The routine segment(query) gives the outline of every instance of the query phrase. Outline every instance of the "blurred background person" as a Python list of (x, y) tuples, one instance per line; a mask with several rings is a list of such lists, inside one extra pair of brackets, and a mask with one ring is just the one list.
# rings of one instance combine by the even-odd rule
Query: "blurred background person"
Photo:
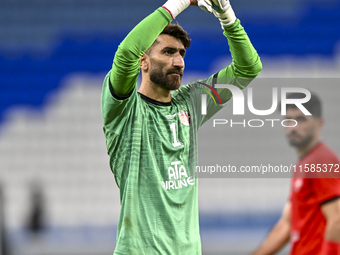
[(28, 212), (27, 220), (26, 225), (27, 231), (28, 231), (35, 237), (39, 237), (39, 236), (44, 230), (46, 226), (45, 225), (45, 215), (46, 213), (45, 208), (45, 204), (43, 191), (41, 185), (37, 182), (32, 182), (30, 185), (30, 208)]
[[(322, 142), (321, 137), (321, 130), (323, 123), (321, 103), (319, 99), (316, 95), (312, 94), (311, 99), (303, 105), (312, 115), (306, 115), (294, 104), (287, 104), (285, 119), (291, 120), (287, 125), (285, 132), (290, 145), (295, 148), (299, 160), (296, 164), (296, 167), (292, 177), (291, 184), (290, 197), (284, 209), (281, 217), (258, 249), (252, 255), (265, 255), (274, 254), (278, 251), (290, 240), (291, 246), (290, 255), (340, 255), (340, 176), (338, 175), (340, 162), (335, 152)], [(288, 99), (301, 99), (301, 93), (292, 93), (287, 96)]]

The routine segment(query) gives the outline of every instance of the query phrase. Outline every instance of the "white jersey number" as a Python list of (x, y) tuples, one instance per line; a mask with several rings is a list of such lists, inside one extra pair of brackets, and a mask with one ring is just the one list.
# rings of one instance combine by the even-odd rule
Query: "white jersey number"
[(177, 132), (176, 122), (174, 122), (170, 124), (170, 129), (171, 129), (173, 134), (173, 138), (174, 142), (171, 144), (175, 147), (178, 147), (183, 145), (182, 143), (178, 141)]

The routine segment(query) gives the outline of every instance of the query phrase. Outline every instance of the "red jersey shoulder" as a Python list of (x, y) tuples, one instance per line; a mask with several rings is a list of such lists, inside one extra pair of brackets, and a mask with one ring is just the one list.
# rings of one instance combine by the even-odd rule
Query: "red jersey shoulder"
[(301, 170), (296, 173), (294, 177), (299, 178), (340, 178), (340, 161), (338, 157), (335, 152), (326, 145), (324, 143), (320, 143), (310, 152), (302, 159), (296, 164), (298, 169)]
[(332, 164), (340, 163), (340, 161), (338, 157), (334, 151), (325, 144), (324, 143), (320, 143), (308, 154), (299, 162), (303, 163), (318, 164), (323, 164), (334, 163)]
[(297, 169), (302, 170), (295, 173), (292, 182), (292, 192), (304, 198), (311, 197), (319, 202), (325, 201), (335, 196), (340, 195), (340, 165), (338, 157), (333, 150), (323, 143), (319, 143), (313, 150), (297, 163)]

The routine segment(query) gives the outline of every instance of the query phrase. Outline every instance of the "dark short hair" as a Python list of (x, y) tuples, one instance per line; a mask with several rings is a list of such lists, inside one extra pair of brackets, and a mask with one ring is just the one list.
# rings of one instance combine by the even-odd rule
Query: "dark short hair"
[[(191, 44), (191, 40), (187, 32), (178, 24), (170, 24), (166, 26), (160, 34), (164, 34), (172, 36), (180, 40), (185, 48), (186, 49), (188, 49), (189, 48)], [(145, 53), (149, 55), (153, 46), (158, 43), (156, 39), (155, 41), (149, 48)]]
[[(322, 117), (322, 105), (320, 100), (318, 96), (312, 92), (311, 93), (311, 97), (309, 101), (303, 104), (304, 107), (311, 113), (313, 117), (319, 118)], [(305, 94), (301, 93), (293, 92), (295, 93), (288, 93), (287, 95), (287, 99), (300, 99), (305, 97)], [(294, 109), (299, 108), (294, 104), (287, 104), (286, 107), (286, 109)], [(279, 110), (281, 110), (281, 101), (279, 104)]]

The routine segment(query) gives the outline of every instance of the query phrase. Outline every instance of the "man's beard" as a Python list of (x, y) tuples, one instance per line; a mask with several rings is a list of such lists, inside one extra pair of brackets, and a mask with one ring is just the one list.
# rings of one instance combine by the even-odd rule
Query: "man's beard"
[(288, 139), (290, 144), (291, 145), (298, 148), (307, 146), (313, 139), (313, 134), (308, 134), (306, 137), (301, 140), (293, 140), (295, 139), (291, 140), (288, 135)]
[[(155, 68), (150, 69), (150, 80), (155, 84), (168, 90), (175, 90), (179, 88), (181, 84), (181, 78), (183, 74), (181, 69), (177, 68), (173, 68), (168, 70), (165, 72), (159, 67), (155, 67)], [(179, 76), (173, 75), (170, 74), (174, 73), (179, 74)]]

